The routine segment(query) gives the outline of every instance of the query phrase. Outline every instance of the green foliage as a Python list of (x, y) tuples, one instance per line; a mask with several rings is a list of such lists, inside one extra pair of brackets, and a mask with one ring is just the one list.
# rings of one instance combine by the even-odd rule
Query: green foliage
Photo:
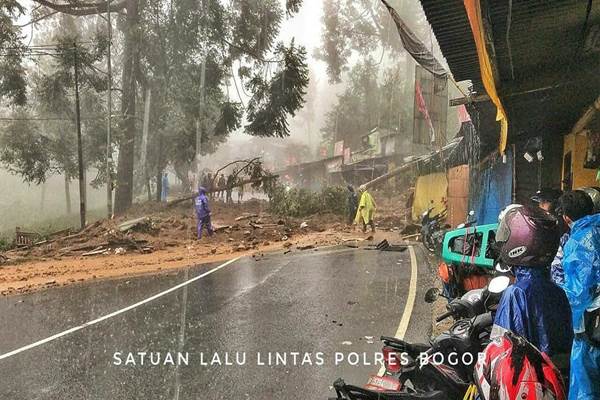
[(270, 49), (278, 34), (283, 17), (283, 12), (278, 0), (234, 0), (232, 9), (234, 29), (232, 33), (233, 41), (236, 45), (231, 51), (232, 58), (237, 58), (245, 54), (250, 54), (255, 57), (260, 58), (264, 57)]
[(24, 105), (27, 99), (26, 92), (25, 69), (23, 65), (23, 56), (25, 51), (25, 47), (21, 41), (21, 33), (19, 28), (12, 21), (22, 15), (25, 11), (23, 7), (15, 0), (0, 0), (0, 100), (7, 98), (12, 104), (19, 105)]
[[(24, 120), (17, 120), (8, 125), (5, 135), (0, 136), (0, 162), (5, 165), (10, 172), (22, 176), (24, 181), (32, 183), (39, 184), (44, 181), (52, 169), (52, 160), (47, 150), (51, 143), (49, 139), (40, 133), (38, 126), (30, 121)], [(18, 118), (26, 118), (26, 113), (19, 113), (14, 116)]]
[(296, 47), (293, 42), (287, 49), (283, 44), (279, 44), (275, 53), (278, 56), (283, 57), (283, 67), (274, 76), (270, 82), (266, 82), (260, 74), (256, 74), (248, 84), (248, 88), (253, 91), (254, 95), (248, 105), (248, 118), (251, 122), (245, 127), (248, 134), (256, 136), (271, 136), (284, 137), (289, 136), (289, 129), (287, 120), (288, 116), (294, 116), (297, 110), (301, 108), (304, 102), (304, 98), (309, 81), (308, 68), (306, 61), (306, 51), (304, 47)]
[(327, 63), (327, 72), (331, 83), (337, 83), (341, 82), (341, 77), (342, 71), (346, 69), (346, 64), (351, 52), (344, 40), (342, 30), (338, 7), (340, 1), (332, 0), (325, 0), (323, 6), (324, 10), (323, 19), (324, 31), (322, 35), (322, 48), (316, 53), (317, 57)]
[[(371, 57), (379, 59), (384, 52), (397, 55), (404, 51), (395, 26), (386, 8), (380, 1), (362, 0), (325, 0), (323, 7), (324, 13), (322, 19), (324, 28), (322, 34), (322, 46), (316, 53), (317, 57), (327, 63), (327, 70), (330, 82), (335, 83), (340, 82), (342, 74), (350, 69), (350, 63), (354, 55), (364, 59)], [(428, 25), (417, 1), (388, 0), (398, 13), (409, 21), (412, 28), (419, 37), (426, 38), (428, 33)]]
[(288, 17), (292, 16), (299, 11), (302, 5), (303, 0), (286, 0), (286, 12)]
[(241, 126), (242, 111), (240, 103), (225, 102), (222, 108), (220, 117), (216, 123), (215, 128), (215, 135), (227, 134), (236, 130)]
[[(121, 84), (121, 90), (113, 92), (113, 116), (119, 109), (122, 114), (113, 117), (113, 137), (119, 157), (116, 187), (118, 208), (125, 209), (132, 195), (127, 188), (144, 186), (148, 177), (157, 175), (169, 164), (175, 166), (179, 176), (184, 178), (192, 167), (196, 154), (211, 154), (231, 133), (244, 129), (247, 133), (258, 136), (283, 137), (290, 135), (287, 120), (303, 107), (308, 79), (305, 49), (294, 45), (276, 44), (284, 17), (299, 12), (302, 0), (234, 0), (227, 2), (204, 0), (149, 0), (136, 2), (112, 2), (111, 7), (124, 7), (113, 12), (112, 48), (113, 84)], [(73, 70), (76, 54), (80, 73), (81, 96), (86, 167), (101, 168), (93, 183), (102, 184), (106, 122), (93, 117), (105, 115), (106, 76), (100, 71), (105, 70), (108, 42), (105, 21), (92, 16), (99, 12), (92, 3), (67, 1), (38, 4), (30, 17), (40, 19), (34, 26), (45, 43), (58, 43), (54, 57), (35, 58), (36, 68), (24, 69), (21, 62), (26, 50), (22, 46), (15, 18), (23, 11), (14, 0), (0, 0), (0, 46), (15, 45), (14, 55), (0, 58), (0, 63), (7, 63), (0, 71), (0, 97), (5, 96), (20, 104), (25, 102), (26, 83), (33, 95), (28, 104), (30, 115), (65, 118), (63, 123), (40, 123), (40, 129), (49, 141), (46, 146), (53, 167), (71, 176), (73, 155), (76, 148), (74, 139)], [(142, 142), (142, 125), (145, 95), (148, 88), (152, 94), (145, 166), (140, 165), (137, 146)], [(237, 88), (250, 90), (247, 109), (234, 95), (232, 78), (235, 73)], [(132, 186), (130, 180), (134, 169), (138, 172)]]
[(298, 217), (304, 217), (316, 214), (325, 213), (332, 213), (341, 215), (345, 213), (345, 207), (339, 205), (345, 205), (346, 199), (346, 193), (344, 189), (340, 187), (329, 187), (323, 188), (321, 192), (315, 192), (305, 189), (289, 189), (280, 184), (274, 184), (267, 192), (269, 199), (269, 208), (272, 213), (283, 216)]
[(369, 59), (354, 66), (349, 74), (346, 90), (338, 98), (337, 102), (326, 115), (325, 124), (322, 129), (324, 138), (332, 141), (344, 139), (347, 144), (358, 148), (360, 137), (376, 127), (397, 131), (401, 130), (400, 122), (409, 120), (412, 103), (405, 101), (411, 99), (412, 87), (403, 81), (400, 66), (395, 66), (384, 73), (383, 82), (379, 83), (377, 79), (377, 68), (371, 64)]
[(13, 247), (12, 242), (12, 240), (7, 237), (3, 236), (0, 236), (0, 252), (8, 250), (12, 248)]

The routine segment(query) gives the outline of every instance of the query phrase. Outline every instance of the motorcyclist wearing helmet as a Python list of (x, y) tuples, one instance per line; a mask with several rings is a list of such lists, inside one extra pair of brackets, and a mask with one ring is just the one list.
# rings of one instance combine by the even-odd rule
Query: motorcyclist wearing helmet
[(500, 259), (507, 265), (511, 266), (516, 279), (515, 284), (506, 289), (502, 296), (497, 310), (491, 338), (502, 336), (506, 330), (524, 337), (542, 351), (552, 357), (567, 354), (571, 348), (572, 334), (567, 328), (571, 326), (571, 314), (569, 304), (564, 292), (550, 280), (549, 267), (558, 247), (559, 241), (559, 233), (557, 219), (541, 208), (511, 205), (502, 213), (495, 240), (500, 246)]
[(560, 196), (562, 195), (562, 191), (554, 189), (550, 189), (546, 188), (538, 191), (531, 197), (531, 201), (538, 206), (553, 215), (555, 215), (556, 210)]
[(568, 298), (572, 311), (572, 322), (575, 335), (570, 358), (571, 363), (569, 396), (569, 400), (581, 400), (600, 399), (600, 343), (598, 339), (598, 326), (588, 322), (594, 322), (600, 307), (600, 214), (584, 215), (577, 215), (569, 209), (567, 201), (563, 201), (564, 205), (562, 211), (571, 229), (570, 236), (564, 247), (564, 256), (562, 264), (564, 271), (564, 282), (562, 286)]

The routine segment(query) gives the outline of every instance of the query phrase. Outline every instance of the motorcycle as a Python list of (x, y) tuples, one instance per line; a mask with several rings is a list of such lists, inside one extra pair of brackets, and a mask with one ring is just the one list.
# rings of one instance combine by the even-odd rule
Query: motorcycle
[(434, 216), (431, 215), (435, 207), (431, 207), (421, 214), (421, 241), (428, 250), (433, 253), (441, 247), (446, 230), (450, 228), (450, 225), (441, 223), (447, 217), (447, 211), (445, 210)]
[[(384, 344), (382, 351), (385, 369), (383, 376), (371, 376), (367, 384), (364, 388), (346, 384), (342, 379), (338, 379), (333, 385), (337, 395), (336, 400), (407, 399), (449, 399), (462, 398), (471, 386), (474, 367), (478, 355), (489, 343), (495, 309), (503, 292), (510, 283), (508, 277), (500, 276), (492, 280), (487, 288), (473, 290), (447, 304), (447, 312), (436, 318), (437, 323), (452, 316), (456, 321), (449, 330), (439, 335), (428, 344), (413, 344), (392, 337), (380, 337)], [(425, 296), (425, 302), (433, 302), (440, 295), (438, 289), (430, 289)]]
[(494, 245), (495, 241), (495, 232), (497, 228), (497, 224), (476, 225), (476, 220), (471, 218), (472, 213), (465, 224), (445, 233), (441, 253), (443, 261), (438, 265), (438, 274), (444, 285), (445, 294), (451, 298), (460, 296), (472, 289), (484, 287), (488, 284), (494, 273), (494, 266), (497, 261), (498, 255)]

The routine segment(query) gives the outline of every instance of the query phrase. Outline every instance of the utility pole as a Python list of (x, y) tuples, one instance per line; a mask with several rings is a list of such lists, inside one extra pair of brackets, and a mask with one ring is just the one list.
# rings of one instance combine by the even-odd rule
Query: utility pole
[(86, 192), (83, 161), (82, 141), (81, 128), (80, 109), (79, 88), (79, 78), (77, 50), (77, 44), (74, 42), (74, 68), (76, 115), (77, 137), (78, 164), (79, 176), (80, 211), (80, 221), (81, 229), (85, 228), (86, 222)]
[(196, 165), (195, 165), (197, 180), (200, 175), (201, 171), (201, 143), (202, 135), (204, 128), (205, 106), (205, 84), (206, 62), (204, 59), (201, 65), (200, 94), (199, 111), (199, 116), (196, 122), (196, 160), (195, 158)]
[[(148, 192), (148, 201), (151, 201), (151, 193), (150, 186), (149, 177), (146, 164), (147, 156), (148, 139), (149, 131), (149, 124), (151, 100), (151, 88), (147, 87), (145, 93), (144, 115), (143, 124), (141, 150), (140, 164), (143, 169), (143, 173), (145, 182)], [(157, 192), (158, 190), (158, 184), (157, 186)]]
[(110, 220), (113, 212), (112, 201), (112, 188), (111, 165), (112, 161), (111, 130), (112, 96), (111, 98), (112, 80), (111, 47), (112, 33), (110, 5), (110, 0), (106, 0), (107, 6), (108, 41), (107, 52), (107, 67), (108, 79), (107, 102), (107, 133), (106, 156), (106, 167), (107, 201), (107, 216)]

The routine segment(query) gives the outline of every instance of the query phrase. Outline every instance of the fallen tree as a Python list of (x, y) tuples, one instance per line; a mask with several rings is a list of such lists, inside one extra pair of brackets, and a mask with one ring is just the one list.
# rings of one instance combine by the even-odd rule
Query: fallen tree
[[(270, 175), (259, 178), (253, 179), (249, 179), (242, 181), (236, 183), (230, 186), (217, 187), (206, 191), (207, 194), (224, 191), (230, 189), (240, 187), (249, 184), (254, 184), (261, 183), (264, 181), (270, 181), (278, 178), (278, 175)], [(186, 201), (191, 200), (198, 196), (198, 193), (195, 193), (184, 197), (167, 202), (167, 208), (181, 203)]]
[(456, 148), (461, 141), (462, 141), (462, 137), (461, 137), (451, 142), (440, 149), (434, 152), (414, 158), (406, 162), (400, 166), (374, 179), (363, 184), (366, 188), (370, 188), (382, 182), (386, 181), (411, 168), (417, 166), (421, 162), (431, 159), (436, 156), (440, 156), (443, 160), (445, 153), (449, 152)]

